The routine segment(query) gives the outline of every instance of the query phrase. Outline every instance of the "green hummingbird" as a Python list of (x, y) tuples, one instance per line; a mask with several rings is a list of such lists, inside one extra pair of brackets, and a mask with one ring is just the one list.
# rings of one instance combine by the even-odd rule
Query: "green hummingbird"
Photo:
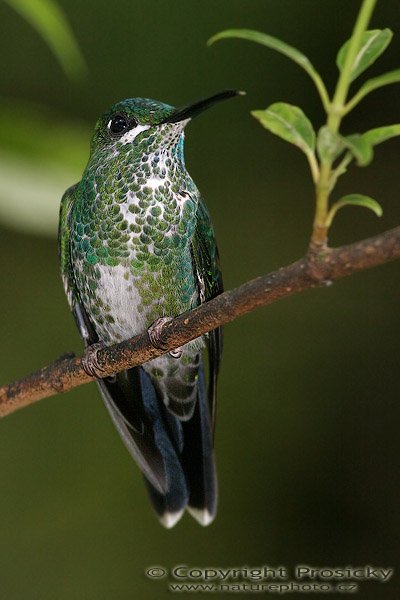
[[(162, 524), (172, 528), (186, 510), (204, 526), (215, 518), (217, 503), (217, 487), (213, 443), (217, 378), (222, 348), (222, 332), (219, 328), (171, 352), (134, 368), (103, 379), (96, 366), (96, 353), (100, 345), (110, 345), (148, 330), (151, 341), (156, 347), (161, 327), (165, 321), (192, 309), (221, 293), (223, 289), (217, 247), (209, 214), (197, 188), (186, 168), (184, 160), (184, 128), (193, 117), (212, 105), (241, 93), (229, 90), (180, 108), (149, 99), (130, 98), (113, 105), (97, 122), (91, 144), (90, 158), (80, 181), (65, 192), (61, 202), (59, 232), (59, 251), (63, 283), (72, 312), (86, 347), (85, 369), (98, 378), (98, 385), (107, 409), (124, 443), (142, 471), (152, 504)], [(202, 351), (207, 345), (209, 358), (208, 387), (205, 380)]]

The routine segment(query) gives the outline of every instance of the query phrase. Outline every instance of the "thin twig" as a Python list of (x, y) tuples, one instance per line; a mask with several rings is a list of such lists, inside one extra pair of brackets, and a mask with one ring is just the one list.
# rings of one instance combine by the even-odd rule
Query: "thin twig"
[[(99, 350), (97, 360), (105, 376), (139, 365), (186, 343), (191, 340), (262, 306), (268, 305), (281, 299), (314, 287), (328, 285), (335, 280), (355, 272), (383, 264), (400, 257), (400, 226), (372, 238), (334, 249), (329, 248), (323, 249), (311, 247), (307, 255), (290, 265), (246, 283), (235, 289), (226, 292), (193, 310), (174, 319), (162, 328), (162, 350), (153, 347), (146, 332), (121, 343)], [(0, 416), (5, 416), (18, 409), (50, 396), (66, 391), (94, 380), (83, 369), (81, 357), (63, 356), (45, 368), (0, 389)]]

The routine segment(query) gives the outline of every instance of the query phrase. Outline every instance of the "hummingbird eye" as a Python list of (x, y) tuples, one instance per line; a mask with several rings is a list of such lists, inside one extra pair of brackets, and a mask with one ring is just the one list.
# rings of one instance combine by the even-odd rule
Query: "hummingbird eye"
[(136, 122), (134, 121), (129, 122), (126, 116), (122, 115), (123, 114), (119, 114), (112, 117), (108, 124), (108, 128), (110, 132), (116, 135), (122, 134), (127, 130), (133, 126), (136, 126)]

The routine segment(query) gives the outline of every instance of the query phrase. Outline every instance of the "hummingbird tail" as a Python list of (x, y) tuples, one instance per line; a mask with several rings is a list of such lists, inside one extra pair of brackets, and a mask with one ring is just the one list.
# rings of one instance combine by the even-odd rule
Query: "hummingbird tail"
[(201, 362), (199, 371), (198, 384), (198, 398), (193, 416), (190, 420), (183, 423), (184, 439), (184, 445), (182, 455), (182, 462), (189, 492), (188, 511), (200, 524), (205, 526), (211, 523), (215, 517), (217, 508), (217, 498), (218, 494), (216, 469), (213, 446), (213, 429), (210, 412), (208, 395), (207, 393), (203, 363)]
[(170, 412), (158, 396), (150, 376), (140, 367), (120, 373), (114, 377), (98, 381), (102, 397), (114, 423), (125, 445), (143, 473), (151, 502), (160, 521), (167, 528), (173, 527), (181, 517), (186, 508), (195, 519), (203, 525), (208, 525), (213, 519), (216, 512), (217, 494), (216, 473), (213, 450), (212, 430), (203, 367), (201, 363), (198, 380), (198, 397), (193, 415), (188, 421), (182, 421)]
[[(145, 478), (151, 502), (162, 524), (169, 528), (175, 525), (182, 515), (185, 508), (200, 524), (205, 526), (211, 523), (215, 517), (217, 505), (217, 481), (213, 447), (213, 438), (203, 366), (201, 362), (197, 386), (197, 401), (192, 417), (188, 420), (181, 420), (171, 413), (160, 399), (160, 409), (163, 414), (163, 421), (164, 429), (172, 443), (182, 471), (179, 471), (175, 462), (169, 454), (168, 458), (167, 475), (169, 482), (168, 493), (162, 494)], [(184, 482), (182, 482), (182, 472), (184, 477)], [(169, 447), (164, 445), (165, 450)]]

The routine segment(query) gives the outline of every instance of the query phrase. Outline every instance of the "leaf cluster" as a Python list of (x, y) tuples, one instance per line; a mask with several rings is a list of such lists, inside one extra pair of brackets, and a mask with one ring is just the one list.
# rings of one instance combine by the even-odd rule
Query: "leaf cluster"
[(350, 99), (346, 100), (350, 85), (380, 57), (389, 45), (393, 35), (390, 29), (363, 30), (359, 25), (369, 0), (364, 0), (352, 37), (342, 45), (337, 54), (336, 62), (339, 72), (335, 93), (330, 97), (323, 79), (311, 62), (302, 52), (279, 39), (261, 32), (245, 29), (230, 29), (214, 35), (209, 41), (209, 45), (217, 41), (229, 38), (237, 38), (257, 43), (279, 52), (294, 61), (307, 73), (314, 83), (327, 116), (327, 122), (317, 132), (301, 108), (284, 102), (276, 102), (262, 110), (254, 110), (250, 113), (269, 131), (301, 149), (307, 158), (316, 189), (316, 224), (327, 231), (339, 209), (347, 205), (356, 205), (366, 207), (381, 217), (382, 209), (377, 201), (363, 194), (353, 193), (343, 196), (330, 206), (329, 201), (330, 195), (339, 177), (346, 172), (348, 166), (353, 160), (360, 168), (369, 165), (373, 159), (373, 147), (400, 134), (400, 124), (381, 126), (362, 133), (343, 136), (339, 130), (342, 118), (352, 110), (369, 94), (375, 90), (387, 85), (400, 82), (400, 68), (367, 80)]

